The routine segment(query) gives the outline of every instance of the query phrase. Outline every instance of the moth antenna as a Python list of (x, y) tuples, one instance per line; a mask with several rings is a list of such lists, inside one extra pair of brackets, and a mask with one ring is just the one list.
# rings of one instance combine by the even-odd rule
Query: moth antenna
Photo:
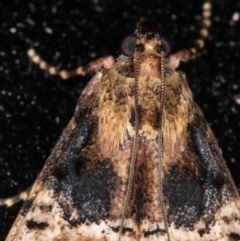
[(210, 20), (211, 14), (211, 3), (207, 1), (207, 2), (204, 3), (202, 7), (202, 27), (199, 32), (199, 37), (194, 41), (194, 45), (191, 47), (187, 49), (183, 49), (170, 56), (170, 65), (175, 69), (179, 67), (180, 61), (187, 61), (191, 59), (195, 58), (198, 51), (204, 48), (205, 43), (205, 39), (208, 37), (209, 33), (208, 31), (211, 25), (211, 18)]
[(0, 206), (5, 206), (10, 207), (14, 205), (19, 202), (24, 200), (24, 201), (28, 198), (30, 191), (32, 187), (31, 185), (30, 187), (18, 194), (12, 197), (8, 198), (3, 198), (5, 199), (0, 198)]
[(54, 75), (59, 76), (64, 80), (71, 78), (75, 76), (84, 76), (89, 74), (93, 74), (98, 71), (102, 66), (106, 69), (110, 69), (114, 64), (114, 57), (110, 56), (99, 58), (90, 62), (87, 66), (80, 66), (77, 68), (73, 70), (59, 70), (57, 67), (51, 66), (45, 61), (36, 53), (34, 49), (29, 49), (27, 53), (31, 61), (36, 64), (39, 65), (40, 69), (47, 71), (50, 75)]
[(134, 70), (135, 82), (134, 88), (135, 94), (134, 92), (135, 100), (135, 136), (133, 145), (133, 149), (131, 158), (129, 175), (129, 179), (127, 187), (126, 197), (124, 203), (121, 220), (120, 222), (119, 233), (118, 241), (120, 241), (123, 229), (124, 221), (126, 214), (127, 209), (131, 195), (132, 188), (134, 175), (135, 169), (135, 164), (137, 155), (139, 134), (139, 118), (138, 95), (139, 91), (138, 82), (140, 71), (140, 62), (139, 55), (137, 52), (136, 61), (134, 66)]
[(236, 24), (237, 22), (238, 20), (239, 22), (240, 16), (239, 12), (235, 12), (232, 17), (230, 21), (229, 20), (229, 25), (232, 26)]
[(189, 49), (192, 53), (196, 54), (200, 49), (204, 48), (205, 43), (205, 39), (208, 37), (209, 33), (208, 29), (210, 28), (211, 24), (211, 19), (210, 21), (211, 13), (211, 4), (210, 2), (206, 2), (203, 4), (202, 11), (202, 27), (200, 31), (199, 32), (199, 38), (194, 41), (194, 46)]
[(164, 52), (161, 52), (161, 60), (160, 64), (161, 74), (160, 93), (160, 121), (159, 126), (158, 141), (159, 145), (158, 154), (158, 166), (157, 164), (158, 172), (159, 194), (159, 198), (162, 211), (164, 220), (164, 224), (167, 236), (167, 240), (170, 241), (170, 238), (168, 226), (166, 212), (166, 207), (165, 209), (163, 190), (162, 176), (163, 156), (163, 114), (164, 110), (165, 94), (165, 75), (164, 71), (165, 67), (165, 56)]

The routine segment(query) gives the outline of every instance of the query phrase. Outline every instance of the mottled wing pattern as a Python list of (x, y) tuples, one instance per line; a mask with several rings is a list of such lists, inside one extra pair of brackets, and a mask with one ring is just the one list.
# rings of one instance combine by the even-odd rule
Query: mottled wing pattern
[[(59, 240), (70, 241), (131, 241), (135, 240), (146, 241), (154, 240), (177, 241), (235, 241), (240, 239), (240, 206), (238, 194), (216, 141), (199, 108), (194, 102), (184, 75), (175, 71), (166, 59), (161, 56), (160, 35), (153, 32), (153, 28), (139, 28), (137, 38), (136, 52), (132, 58), (120, 57), (112, 68), (96, 74), (80, 97), (73, 117), (63, 133), (35, 183), (28, 198), (23, 207), (8, 236), (7, 241), (27, 240), (32, 241)], [(133, 181), (126, 210), (123, 210), (126, 199), (136, 131), (138, 135)], [(164, 84), (164, 103), (162, 112), (160, 100), (163, 80)], [(158, 167), (160, 159), (162, 159), (160, 172)], [(158, 138), (160, 132), (163, 136), (162, 141)], [(136, 114), (136, 94), (138, 109)]]
[[(211, 130), (198, 106), (193, 100), (184, 75), (177, 74), (174, 79), (173, 76), (167, 80), (166, 96), (165, 115), (164, 119), (165, 123), (163, 131), (164, 141), (164, 157), (163, 166), (164, 178), (163, 191), (167, 208), (167, 216), (170, 227), (170, 232), (174, 240), (240, 240), (240, 205), (238, 193), (228, 170), (220, 149)], [(173, 118), (172, 113), (175, 113)]]

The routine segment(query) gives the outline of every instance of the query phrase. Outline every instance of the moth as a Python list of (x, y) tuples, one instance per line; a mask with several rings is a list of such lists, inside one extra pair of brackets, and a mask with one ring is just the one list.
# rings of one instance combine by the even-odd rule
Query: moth
[(142, 25), (136, 29), (135, 36), (125, 39), (123, 46), (125, 55), (121, 55), (116, 61), (111, 57), (105, 57), (92, 62), (85, 68), (81, 67), (70, 73), (52, 68), (32, 50), (28, 52), (33, 61), (51, 73), (66, 78), (77, 74), (81, 75), (98, 70), (79, 97), (73, 117), (63, 132), (32, 188), (6, 240), (11, 241), (27, 240), (32, 241), (54, 240), (89, 241), (129, 241), (138, 240), (193, 241), (231, 241), (240, 239), (240, 203), (238, 193), (214, 136), (199, 107), (194, 101), (183, 72), (176, 71), (180, 61), (194, 57), (197, 50), (201, 48), (209, 25), (210, 4), (206, 3), (203, 8), (204, 12), (203, 17), (204, 28), (195, 46), (170, 55), (168, 44), (155, 27), (149, 24)]

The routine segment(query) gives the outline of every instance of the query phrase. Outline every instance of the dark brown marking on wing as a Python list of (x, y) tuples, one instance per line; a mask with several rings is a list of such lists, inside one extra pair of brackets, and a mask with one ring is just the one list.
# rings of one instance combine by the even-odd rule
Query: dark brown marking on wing
[(202, 180), (198, 177), (194, 177), (191, 171), (178, 165), (174, 164), (169, 168), (169, 174), (165, 175), (164, 182), (164, 195), (168, 198), (169, 202), (168, 219), (169, 223), (174, 222), (176, 229), (182, 226), (190, 229), (188, 230), (193, 230), (195, 222), (200, 218), (203, 213), (203, 200), (199, 197), (202, 197), (204, 192), (203, 188), (203, 184)]
[(81, 215), (80, 222), (84, 222), (87, 220), (97, 223), (101, 220), (103, 220), (108, 217), (110, 209), (113, 192), (114, 191), (117, 174), (113, 170), (108, 160), (98, 160), (95, 165), (93, 169), (81, 173), (78, 177), (78, 179), (74, 186), (73, 192), (74, 202)]
[(144, 184), (146, 183), (146, 179), (143, 178), (145, 177), (144, 175), (146, 171), (146, 167), (143, 163), (142, 165), (138, 167), (135, 175), (135, 183), (136, 187), (135, 200), (135, 205), (133, 205), (132, 214), (133, 218), (135, 216), (136, 218), (136, 222), (139, 224), (144, 217), (146, 216), (144, 208), (144, 203), (146, 202), (145, 198), (146, 192), (146, 187)]
[(229, 236), (231, 239), (231, 241), (239, 241), (240, 239), (240, 235), (236, 233), (230, 233)]
[(54, 169), (53, 170), (52, 174), (59, 182), (64, 181), (68, 174), (68, 170), (67, 163), (63, 161), (59, 161), (56, 165)]
[(29, 219), (26, 223), (27, 228), (30, 229), (45, 229), (49, 224), (46, 222), (37, 222), (32, 219), (30, 221)]
[[(132, 232), (133, 230), (134, 229), (130, 228), (123, 227), (122, 232), (123, 233)], [(118, 231), (119, 233), (120, 226), (115, 226), (117, 227), (111, 227), (112, 230), (117, 233)]]
[[(214, 195), (213, 189), (214, 191), (215, 189), (217, 193), (221, 194), (225, 184), (225, 178), (222, 171), (218, 165), (215, 159), (211, 149), (204, 131), (198, 126), (189, 126), (189, 129), (193, 145), (195, 146), (195, 153), (200, 157), (204, 170), (204, 176), (203, 174), (205, 184), (205, 188), (212, 191), (210, 191), (209, 195)], [(222, 200), (226, 200), (228, 199), (228, 195), (224, 197), (219, 196), (221, 203), (222, 204), (223, 204)], [(214, 202), (214, 197), (209, 196), (208, 199), (210, 200), (204, 200), (207, 202)]]
[(158, 233), (162, 234), (166, 234), (166, 230), (164, 229), (160, 229), (158, 225), (157, 228), (153, 230), (149, 231), (144, 231), (144, 237), (150, 237), (154, 235), (155, 234), (160, 234)]
[[(62, 197), (58, 201), (64, 214), (64, 219), (73, 225), (88, 222), (98, 222), (106, 218), (110, 209), (111, 197), (115, 184), (116, 175), (111, 166), (108, 160), (100, 159), (101, 160), (91, 158), (87, 159), (86, 156), (81, 156), (81, 150), (85, 147), (93, 145), (92, 140), (96, 134), (93, 130), (89, 130), (88, 122), (82, 121), (81, 127), (79, 128), (71, 142), (67, 151), (62, 156), (52, 170), (51, 188)], [(74, 209), (78, 210), (75, 218), (71, 218)]]
[(204, 237), (202, 236), (206, 233), (206, 229), (202, 228), (203, 229), (199, 229), (198, 232), (200, 237)]

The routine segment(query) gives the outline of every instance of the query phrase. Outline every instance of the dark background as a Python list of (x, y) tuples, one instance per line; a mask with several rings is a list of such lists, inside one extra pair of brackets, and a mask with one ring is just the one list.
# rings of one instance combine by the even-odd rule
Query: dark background
[[(174, 52), (184, 47), (189, 47), (198, 34), (201, 24), (201, 9), (203, 1), (197, 0), (165, 1), (161, 0), (157, 1), (122, 0), (34, 1), (25, 2), (20, 0), (16, 1), (0, 1), (0, 151), (0, 198), (12, 196), (32, 185), (63, 129), (71, 118), (78, 96), (87, 82), (90, 78), (74, 78), (66, 82), (57, 77), (50, 76), (35, 65), (31, 65), (26, 53), (29, 48), (33, 47), (47, 61), (62, 68), (72, 69), (95, 58), (107, 55), (112, 55), (116, 58), (120, 53), (120, 42), (123, 37), (134, 31), (136, 24), (144, 20), (151, 21), (166, 35), (171, 39)], [(225, 158), (237, 185), (240, 186), (240, 122), (239, 118), (240, 106), (236, 100), (240, 94), (240, 53), (240, 21), (235, 23), (231, 22), (232, 17), (235, 12), (240, 12), (240, 3), (235, 0), (212, 0), (212, 25), (205, 49), (199, 54), (197, 59), (182, 65), (180, 69), (186, 72), (188, 80), (196, 101), (202, 109), (216, 136), (223, 151)], [(0, 210), (0, 240), (4, 240), (22, 204), (22, 203), (8, 209), (3, 207)]]

